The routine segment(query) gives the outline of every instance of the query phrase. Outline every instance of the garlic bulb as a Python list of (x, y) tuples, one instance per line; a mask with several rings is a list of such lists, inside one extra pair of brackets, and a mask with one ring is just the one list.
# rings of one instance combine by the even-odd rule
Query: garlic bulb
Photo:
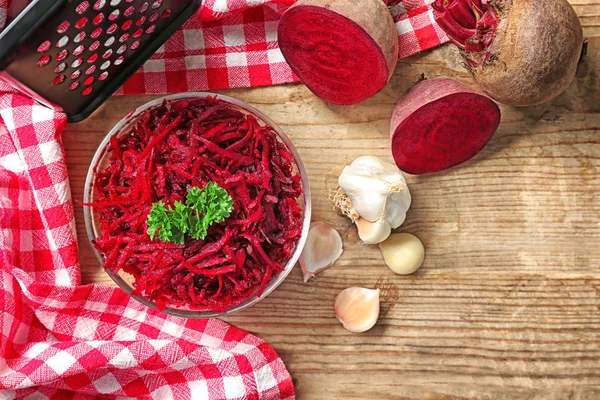
[(307, 282), (310, 278), (315, 276), (319, 272), (335, 263), (341, 255), (343, 251), (342, 241), (339, 233), (328, 225), (322, 222), (313, 222), (310, 227), (306, 243), (299, 260), (304, 276), (304, 282)]
[[(344, 209), (344, 214), (349, 215), (357, 224), (360, 238), (368, 244), (376, 244), (381, 242), (389, 236), (392, 229), (398, 228), (405, 220), (407, 212), (411, 204), (411, 196), (405, 179), (401, 171), (393, 164), (385, 162), (375, 156), (364, 156), (356, 159), (349, 166), (345, 167), (339, 178), (338, 182), (341, 189), (347, 197), (344, 207), (340, 207), (341, 202), (337, 201), (338, 207)], [(356, 214), (361, 218), (353, 218)], [(370, 225), (365, 222), (374, 223)]]
[(335, 302), (335, 310), (337, 318), (343, 325), (346, 330), (357, 333), (365, 332), (372, 328), (376, 323), (378, 319), (380, 310), (380, 302), (379, 300), (380, 292), (379, 288), (374, 290), (358, 287), (352, 287), (344, 290), (337, 295)]

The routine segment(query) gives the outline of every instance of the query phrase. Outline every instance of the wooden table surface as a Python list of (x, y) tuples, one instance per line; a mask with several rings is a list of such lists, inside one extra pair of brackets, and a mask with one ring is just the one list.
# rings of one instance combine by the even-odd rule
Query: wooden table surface
[[(345, 252), (337, 263), (305, 285), (298, 266), (276, 292), (255, 306), (225, 320), (262, 337), (275, 347), (292, 373), (299, 399), (600, 399), (600, 1), (576, 0), (573, 4), (582, 21), (585, 35), (590, 38), (588, 57), (572, 86), (556, 100), (538, 107), (519, 109), (503, 106), (502, 125), (486, 148), (473, 160), (450, 171), (429, 176), (407, 176), (414, 202), (400, 231), (416, 234), (426, 244), (426, 264), (413, 276), (397, 276), (385, 267), (378, 247), (359, 244), (355, 227), (334, 211), (328, 197), (343, 166), (362, 155), (375, 155), (391, 161), (389, 142), (389, 120), (395, 104), (423, 73), (428, 77), (447, 76), (472, 85), (454, 48), (446, 46), (401, 61), (388, 87), (367, 102), (347, 108), (331, 106), (314, 97), (302, 84), (222, 92), (254, 105), (278, 123), (296, 144), (309, 172), (315, 221), (329, 222), (343, 237)], [(125, 114), (153, 97), (113, 97), (90, 120), (70, 126), (64, 137), (73, 196), (81, 200), (86, 171), (93, 154), (104, 135)], [(334, 316), (333, 301), (338, 292), (350, 285), (384, 289), (380, 322), (366, 334), (353, 334), (343, 329)], [(81, 206), (75, 205), (84, 282), (113, 283), (93, 257), (84, 229)]]

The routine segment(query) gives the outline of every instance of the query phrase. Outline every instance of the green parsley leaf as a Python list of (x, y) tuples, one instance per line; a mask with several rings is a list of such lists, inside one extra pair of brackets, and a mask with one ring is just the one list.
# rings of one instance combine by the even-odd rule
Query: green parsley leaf
[(213, 223), (220, 223), (230, 216), (233, 209), (233, 200), (227, 191), (214, 182), (209, 182), (202, 192), (196, 191), (190, 191), (186, 197), (186, 205), (194, 209), (196, 214), (199, 218), (191, 220), (190, 229), (190, 236), (195, 239), (205, 239), (208, 229)]
[(154, 239), (157, 231), (170, 231), (170, 220), (167, 211), (163, 202), (159, 200), (159, 202), (153, 204), (150, 213), (148, 214), (147, 223), (148, 227), (147, 232), (151, 239)]
[(162, 201), (153, 204), (147, 219), (147, 232), (152, 240), (157, 235), (159, 240), (180, 244), (184, 244), (186, 234), (195, 239), (205, 239), (209, 227), (215, 223), (220, 223), (230, 216), (233, 209), (233, 200), (227, 191), (214, 182), (210, 182), (203, 190), (195, 186), (189, 190), (186, 196), (185, 204), (176, 200), (173, 208), (167, 208)]

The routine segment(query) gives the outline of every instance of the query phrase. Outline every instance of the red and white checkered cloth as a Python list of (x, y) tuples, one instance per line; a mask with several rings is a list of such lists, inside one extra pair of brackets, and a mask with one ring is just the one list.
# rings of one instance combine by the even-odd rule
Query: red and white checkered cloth
[[(119, 90), (118, 94), (155, 94), (271, 85), (299, 81), (286, 63), (277, 45), (277, 24), (281, 15), (294, 0), (206, 0), (198, 16), (190, 20)], [(448, 40), (445, 33), (435, 24), (430, 4), (434, 0), (389, 0), (399, 35), (399, 57), (403, 58), (438, 45)]]
[(260, 339), (216, 319), (196, 320), (169, 316), (143, 306), (118, 288), (95, 285), (81, 286), (73, 212), (66, 166), (60, 135), (66, 126), (66, 117), (13, 92), (5, 84), (0, 85), (0, 399), (92, 399), (101, 394), (141, 399), (278, 399), (294, 397), (294, 387), (285, 366), (272, 347)]
[[(148, 62), (124, 84), (117, 94), (158, 94), (246, 87), (265, 86), (299, 81), (286, 63), (277, 45), (277, 26), (280, 15), (297, 0), (205, 0), (198, 14), (192, 18), (165, 43)], [(403, 58), (436, 46), (449, 40), (445, 34), (434, 21), (431, 4), (434, 0), (384, 0), (390, 5), (399, 35), (399, 57)], [(3, 14), (10, 0), (0, 0), (0, 28), (2, 24)]]
[[(107, 398), (168, 399), (285, 399), (294, 397), (294, 387), (284, 364), (271, 347), (260, 339), (218, 320), (189, 320), (165, 315), (145, 307), (117, 288), (94, 285), (81, 286), (73, 212), (64, 153), (59, 135), (66, 126), (66, 117), (17, 94), (0, 82), (0, 330), (0, 399), (92, 399), (102, 395)], [(121, 94), (162, 93), (278, 84), (297, 80), (277, 48), (276, 27), (280, 14), (295, 0), (206, 0), (200, 12), (172, 37), (120, 90)], [(428, 0), (391, 0), (391, 5), (399, 33), (401, 58), (445, 42), (447, 38), (434, 23)], [(4, 25), (10, 5), (8, 0), (0, 0), (0, 28)]]

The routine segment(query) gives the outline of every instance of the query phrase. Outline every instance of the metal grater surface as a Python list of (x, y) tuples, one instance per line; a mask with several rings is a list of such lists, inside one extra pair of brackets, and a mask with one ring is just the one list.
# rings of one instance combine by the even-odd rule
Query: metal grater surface
[(66, 2), (55, 11), (21, 43), (2, 72), (2, 78), (39, 101), (66, 112), (70, 120), (75, 121), (85, 118), (107, 98), (157, 50), (160, 45), (199, 7), (199, 1), (179, 0), (78, 0)]

